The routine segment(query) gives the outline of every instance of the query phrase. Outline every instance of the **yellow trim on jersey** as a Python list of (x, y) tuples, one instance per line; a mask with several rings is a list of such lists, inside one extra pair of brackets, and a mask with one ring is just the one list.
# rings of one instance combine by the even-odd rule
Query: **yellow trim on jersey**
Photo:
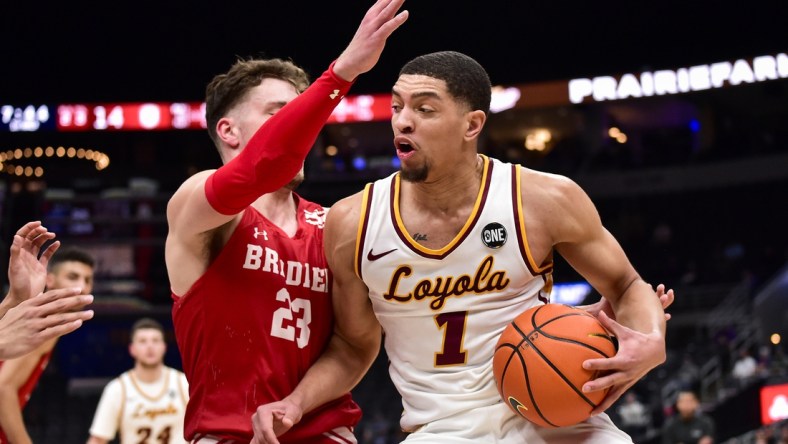
[(372, 184), (368, 183), (365, 187), (362, 196), (361, 210), (357, 230), (354, 263), (354, 269), (357, 276), (361, 278), (360, 264), (362, 259), (363, 252), (359, 251), (362, 241), (363, 241), (362, 236), (364, 230), (369, 194)]
[(539, 267), (534, 260), (530, 249), (526, 232), (525, 221), (525, 215), (522, 202), (521, 169), (518, 165), (515, 169), (517, 208), (520, 215), (519, 221), (517, 221), (523, 242), (527, 258), (528, 261), (533, 271), (537, 273), (541, 273), (551, 267), (553, 263), (548, 263), (543, 267)]
[(133, 370), (130, 370), (128, 373), (131, 381), (135, 389), (139, 392), (141, 396), (151, 401), (157, 401), (163, 397), (168, 391), (169, 387), (170, 379), (169, 375), (167, 371), (167, 367), (163, 367), (162, 372), (162, 376), (165, 378), (163, 390), (159, 394), (154, 397), (144, 392), (137, 382), (136, 378), (134, 377)]
[(115, 434), (122, 433), (123, 422), (123, 418), (125, 410), (126, 396), (126, 389), (125, 385), (123, 381), (123, 373), (118, 378), (121, 388), (121, 401), (120, 405), (121, 407), (119, 410), (119, 415), (117, 419), (118, 428)]
[(188, 404), (187, 396), (188, 390), (183, 387), (183, 378), (181, 378), (181, 372), (174, 369), (170, 369), (171, 373), (175, 377), (179, 392), (184, 406)]
[(400, 174), (397, 174), (394, 179), (395, 181), (393, 203), (393, 210), (396, 223), (403, 234), (407, 243), (420, 252), (431, 255), (442, 255), (454, 248), (456, 244), (464, 238), (466, 233), (477, 219), (477, 215), (481, 210), (481, 203), (483, 199), (486, 188), (488, 175), (490, 168), (489, 159), (486, 155), (478, 154), (483, 160), (483, 171), (480, 186), (474, 206), (472, 211), (461, 230), (457, 234), (447, 245), (438, 250), (431, 249), (423, 246), (414, 240), (406, 229), (400, 213), (400, 186), (401, 188)]

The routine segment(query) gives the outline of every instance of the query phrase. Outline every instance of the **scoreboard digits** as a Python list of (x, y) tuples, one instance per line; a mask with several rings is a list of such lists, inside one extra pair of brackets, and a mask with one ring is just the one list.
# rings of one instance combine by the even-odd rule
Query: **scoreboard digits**
[[(64, 132), (185, 130), (206, 128), (205, 111), (206, 106), (204, 102), (150, 102), (148, 103), (111, 103), (89, 104), (80, 103), (51, 105), (46, 104), (17, 106), (0, 104), (0, 131), (21, 132), (52, 131)], [(389, 120), (391, 116), (390, 96), (386, 94), (346, 96), (335, 109), (327, 123), (341, 123)]]

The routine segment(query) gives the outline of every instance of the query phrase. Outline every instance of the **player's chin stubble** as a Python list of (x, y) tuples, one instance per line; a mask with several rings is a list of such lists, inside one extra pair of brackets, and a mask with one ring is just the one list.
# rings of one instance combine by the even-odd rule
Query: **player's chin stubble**
[(425, 164), (417, 168), (407, 168), (401, 167), (400, 171), (400, 175), (403, 180), (416, 183), (421, 182), (425, 182), (427, 178), (429, 171), (429, 166)]

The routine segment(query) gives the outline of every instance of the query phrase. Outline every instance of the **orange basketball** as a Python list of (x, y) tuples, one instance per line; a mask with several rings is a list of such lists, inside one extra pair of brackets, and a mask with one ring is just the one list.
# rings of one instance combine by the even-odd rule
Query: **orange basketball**
[(562, 304), (545, 304), (526, 310), (505, 328), (496, 346), (493, 362), (493, 369), (498, 390), (502, 398), (515, 413), (538, 425), (545, 427), (559, 427), (572, 425), (587, 419), (591, 412), (606, 395), (607, 390), (584, 394), (581, 389), (584, 383), (596, 377), (598, 372), (582, 369), (582, 363), (587, 359), (613, 357), (616, 351), (613, 340), (598, 320), (586, 311)]

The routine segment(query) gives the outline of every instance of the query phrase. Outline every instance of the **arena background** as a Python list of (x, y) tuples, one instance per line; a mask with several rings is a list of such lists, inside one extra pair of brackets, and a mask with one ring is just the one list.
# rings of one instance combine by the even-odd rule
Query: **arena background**
[[(486, 67), (507, 108), (490, 116), (482, 149), (487, 154), (544, 171), (567, 175), (588, 190), (604, 221), (648, 282), (663, 282), (678, 291), (668, 331), (669, 360), (631, 389), (650, 411), (650, 423), (635, 431), (638, 442), (659, 442), (660, 426), (671, 413), (677, 388), (690, 385), (702, 394), (703, 408), (717, 421), (719, 442), (751, 442), (756, 430), (775, 431), (775, 425), (763, 426), (760, 388), (788, 382), (784, 340), (788, 299), (788, 55), (785, 3), (756, 1), (736, 5), (716, 2), (538, 2), (409, 0), (410, 20), (392, 37), (377, 67), (359, 79), (350, 95), (386, 96), (401, 65), (412, 57), (437, 50), (457, 50), (473, 56)], [(108, 128), (56, 129), (58, 105), (83, 104), (95, 120), (98, 106), (150, 103), (200, 103), (210, 77), (227, 69), (237, 57), (272, 56), (291, 58), (316, 78), (348, 43), (369, 2), (131, 2), (123, 0), (104, 4), (5, 2), (0, 6), (0, 153), (6, 153), (0, 179), (0, 251), (6, 251), (14, 230), (26, 220), (41, 218), (65, 244), (88, 248), (99, 256), (94, 320), (62, 340), (24, 415), (35, 443), (84, 443), (100, 390), (108, 380), (133, 365), (127, 353), (128, 327), (141, 315), (155, 316), (170, 328), (167, 363), (178, 368), (180, 361), (171, 333), (169, 291), (163, 259), (166, 201), (178, 185), (195, 171), (219, 166), (219, 159), (204, 129), (129, 130)], [(358, 107), (345, 110), (346, 122), (328, 124), (307, 161), (307, 180), (299, 193), (325, 205), (362, 188), (363, 184), (394, 171), (389, 124), (384, 120), (368, 121)], [(383, 353), (354, 394), (366, 413), (357, 433), (362, 443), (398, 442), (399, 397), (389, 382)], [(696, 79), (675, 88), (688, 91), (649, 96), (642, 73), (673, 71), (677, 79), (699, 66), (721, 70), (725, 61), (735, 74), (713, 88)], [(597, 298), (567, 266), (559, 261), (555, 279), (577, 300)], [(66, 155), (35, 156), (35, 147), (101, 151), (110, 161), (99, 170), (95, 162)], [(742, 382), (729, 373), (742, 349), (759, 358), (759, 374)], [(582, 103), (568, 101), (570, 83), (602, 90), (586, 90)], [(775, 79), (754, 67), (775, 60)], [(784, 408), (773, 408), (775, 422), (788, 416)], [(621, 424), (616, 405), (609, 413)]]

